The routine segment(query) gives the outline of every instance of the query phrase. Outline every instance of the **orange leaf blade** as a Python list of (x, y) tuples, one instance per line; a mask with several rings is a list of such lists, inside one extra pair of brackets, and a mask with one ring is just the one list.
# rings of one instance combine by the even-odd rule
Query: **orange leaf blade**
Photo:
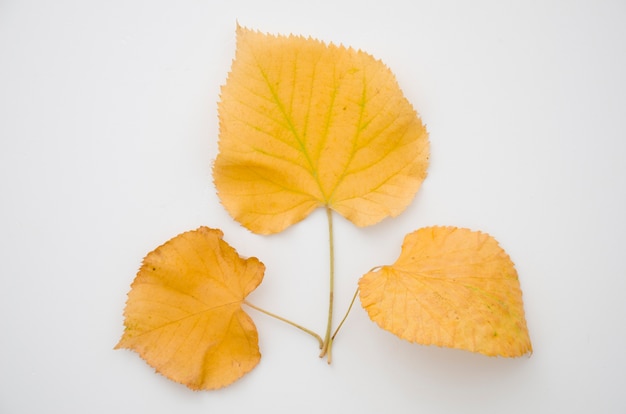
[(254, 368), (260, 360), (257, 329), (251, 319), (240, 307), (246, 296), (260, 284), (265, 268), (256, 258), (242, 259), (232, 247), (222, 240), (222, 231), (202, 227), (179, 235), (146, 255), (129, 293), (125, 311), (125, 331), (116, 348), (126, 348), (136, 351), (147, 363), (169, 379), (183, 384), (194, 390), (221, 388), (232, 383)]
[(533, 351), (525, 320), (521, 291), (517, 274), (514, 265), (506, 253), (490, 235), (454, 227), (431, 227), (421, 229), (406, 236), (400, 256), (394, 264), (364, 275), (359, 282), (361, 302), (371, 319), (381, 327), (408, 341), (429, 345), (458, 348), (493, 356), (517, 357)]
[(254, 232), (263, 234), (276, 233), (303, 219), (316, 208), (327, 205), (359, 226), (372, 225), (389, 216), (397, 216), (407, 207), (425, 178), (429, 152), (428, 136), (425, 127), (399, 88), (393, 74), (383, 63), (361, 51), (294, 36), (270, 36), (239, 27), (237, 34), (237, 53), (218, 105), (220, 122), (219, 152), (214, 165), (214, 179), (222, 204), (235, 219)]

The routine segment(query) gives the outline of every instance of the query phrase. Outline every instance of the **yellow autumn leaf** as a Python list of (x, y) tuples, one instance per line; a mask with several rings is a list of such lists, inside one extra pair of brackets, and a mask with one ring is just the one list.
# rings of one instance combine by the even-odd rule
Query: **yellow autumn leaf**
[(421, 229), (406, 236), (400, 256), (394, 264), (365, 274), (359, 282), (361, 303), (373, 321), (383, 328), (406, 340), (422, 344), (458, 348), (493, 356), (516, 357), (533, 351), (525, 319), (521, 292), (517, 273), (511, 260), (495, 239), (486, 234), (456, 227), (430, 227)]
[(220, 230), (201, 227), (196, 230), (180, 234), (147, 255), (131, 287), (125, 310), (125, 331), (116, 348), (126, 348), (136, 351), (147, 363), (169, 379), (183, 384), (194, 390), (220, 388), (232, 383), (254, 368), (260, 360), (257, 330), (252, 320), (241, 308), (242, 301), (262, 282), (265, 266), (255, 258), (242, 259), (232, 247), (222, 240), (223, 235)]
[(427, 131), (412, 106), (403, 95), (392, 72), (381, 62), (365, 52), (297, 36), (273, 36), (238, 27), (236, 56), (226, 83), (222, 88), (218, 109), (220, 122), (219, 152), (214, 165), (214, 180), (221, 202), (232, 216), (248, 229), (261, 234), (276, 233), (303, 219), (317, 207), (328, 206), (359, 226), (373, 225), (386, 217), (399, 215), (411, 201), (426, 175), (429, 151)]

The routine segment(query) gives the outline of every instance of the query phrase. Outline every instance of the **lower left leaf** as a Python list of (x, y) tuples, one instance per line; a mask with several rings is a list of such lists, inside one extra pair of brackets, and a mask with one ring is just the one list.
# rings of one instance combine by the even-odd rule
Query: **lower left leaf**
[(159, 373), (194, 390), (218, 389), (234, 382), (253, 369), (260, 362), (257, 331), (252, 319), (240, 308), (245, 299), (262, 281), (265, 267), (257, 258), (242, 259), (235, 250), (223, 240), (223, 234), (220, 230), (201, 227), (196, 230), (183, 233), (170, 240), (147, 255), (131, 287), (125, 309), (125, 331), (116, 347), (134, 350)]

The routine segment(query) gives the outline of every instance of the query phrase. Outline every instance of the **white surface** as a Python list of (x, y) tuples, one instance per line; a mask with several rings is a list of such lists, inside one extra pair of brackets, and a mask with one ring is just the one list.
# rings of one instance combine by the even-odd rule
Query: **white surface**
[[(0, 413), (234, 413), (238, 412), (483, 413), (622, 413), (626, 411), (626, 300), (625, 236), (626, 180), (626, 4), (622, 1), (316, 1), (231, 1), (221, 4), (202, 1), (23, 2), (3, 0), (0, 5)], [(321, 332), (325, 326), (327, 250), (324, 213), (319, 211), (285, 233), (268, 238), (252, 235), (234, 223), (220, 206), (211, 181), (211, 164), (216, 154), (218, 94), (234, 55), (235, 23), (273, 33), (298, 33), (361, 48), (386, 62), (429, 127), (433, 159), (427, 180), (410, 208), (398, 218), (361, 230), (337, 218), (337, 310), (342, 314), (362, 272), (395, 261), (404, 234), (425, 225), (448, 224), (484, 230), (495, 236), (516, 262), (524, 294), (527, 318), (535, 351), (531, 358), (507, 360), (406, 343), (377, 328), (357, 305), (335, 344), (333, 366), (319, 360), (313, 340), (295, 330), (250, 310), (260, 332), (263, 361), (250, 375), (222, 391), (195, 393), (156, 374), (132, 351), (112, 351), (123, 330), (122, 312), (128, 288), (144, 254), (171, 237), (202, 225), (220, 227), (242, 255), (256, 255), (269, 267), (263, 283), (250, 300)]]

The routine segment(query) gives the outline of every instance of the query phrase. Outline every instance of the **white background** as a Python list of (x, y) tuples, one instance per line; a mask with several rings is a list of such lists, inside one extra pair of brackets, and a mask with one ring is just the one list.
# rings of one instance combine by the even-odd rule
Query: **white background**
[[(0, 413), (238, 413), (242, 412), (317, 413), (349, 412), (372, 413), (626, 413), (626, 236), (626, 3), (622, 1), (323, 1), (148, 1), (0, 1)], [(360, 276), (373, 266), (395, 262), (404, 234), (426, 225), (455, 225), (484, 230), (497, 238), (516, 263), (524, 293), (526, 313), (535, 352), (531, 357), (510, 360), (406, 343), (377, 327), (357, 304), (335, 343), (333, 366), (319, 360), (313, 339), (250, 309), (259, 330), (262, 361), (255, 370), (231, 386), (217, 392), (193, 392), (158, 375), (133, 352), (112, 350), (124, 330), (122, 314), (128, 288), (145, 254), (176, 234), (205, 225), (224, 229), (225, 237), (243, 256), (257, 256), (267, 265), (266, 279), (249, 300), (321, 332), (325, 325), (328, 253), (325, 216), (321, 210), (279, 236), (263, 237), (251, 234), (230, 219), (216, 197), (210, 173), (218, 135), (216, 103), (234, 55), (236, 23), (267, 32), (303, 34), (365, 50), (388, 64), (430, 130), (432, 155), (428, 179), (405, 214), (364, 230), (336, 218), (338, 316), (345, 310)]]

